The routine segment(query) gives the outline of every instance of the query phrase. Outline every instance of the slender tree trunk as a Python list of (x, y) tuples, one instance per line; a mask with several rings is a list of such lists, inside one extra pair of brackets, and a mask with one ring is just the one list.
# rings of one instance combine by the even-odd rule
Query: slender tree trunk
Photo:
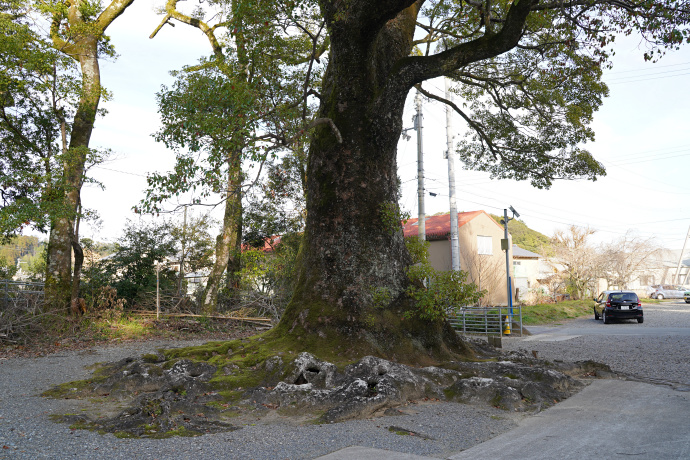
[[(460, 346), (455, 334), (443, 324), (400, 319), (411, 306), (404, 292), (409, 283), (405, 272), (411, 260), (404, 244), (397, 203), (398, 189), (396, 148), (402, 127), (402, 117), (407, 90), (381, 99), (381, 90), (393, 65), (410, 53), (417, 9), (414, 5), (386, 23), (378, 34), (373, 35), (367, 22), (353, 13), (351, 18), (336, 17), (333, 2), (325, 2), (322, 7), (328, 20), (331, 39), (330, 59), (324, 82), (319, 116), (331, 119), (342, 135), (342, 144), (328, 125), (319, 126), (312, 139), (307, 166), (307, 214), (298, 285), (276, 331), (281, 335), (310, 341), (312, 348), (337, 346), (342, 352), (357, 354), (369, 353), (410, 361), (422, 361), (430, 356), (449, 356), (447, 345), (459, 351)], [(374, 293), (385, 291), (393, 301), (383, 308), (373, 302)]]
[(72, 249), (76, 248), (75, 256), (83, 261), (83, 254), (79, 257), (81, 250), (74, 227), (80, 201), (80, 195), (88, 150), (101, 92), (99, 64), (97, 54), (97, 38), (92, 36), (83, 38), (80, 48), (81, 52), (78, 56), (83, 82), (83, 91), (71, 130), (69, 147), (63, 160), (63, 176), (62, 191), (65, 211), (52, 222), (48, 248), (48, 258), (46, 282), (46, 297), (48, 305), (65, 311), (69, 308), (74, 285), (79, 286), (80, 267), (74, 272), (75, 279), (72, 278)]
[(233, 152), (228, 162), (228, 179), (226, 193), (226, 199), (222, 233), (217, 237), (215, 253), (216, 258), (204, 292), (202, 310), (208, 314), (214, 313), (217, 309), (218, 294), (223, 276), (227, 268), (230, 287), (237, 288), (237, 278), (236, 273), (239, 269), (239, 264), (241, 244), (242, 213), (241, 192), (242, 178), (241, 169), (241, 151)]

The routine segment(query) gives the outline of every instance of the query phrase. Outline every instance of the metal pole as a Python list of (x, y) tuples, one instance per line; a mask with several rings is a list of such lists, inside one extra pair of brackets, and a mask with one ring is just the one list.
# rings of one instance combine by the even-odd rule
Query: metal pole
[[(680, 269), (682, 262), (683, 256), (685, 252), (687, 242), (690, 237), (690, 226), (683, 245), (683, 249), (681, 251), (676, 271), (674, 278), (674, 284), (678, 284), (679, 282), (679, 277)], [(687, 276), (686, 279), (687, 281)]]
[(160, 302), (159, 285), (159, 281), (160, 263), (158, 263), (156, 267), (157, 282), (156, 287), (156, 310), (157, 320), (159, 320), (160, 314)]
[(512, 318), (512, 291), (510, 271), (510, 242), (508, 236), (508, 220), (507, 209), (504, 209), (504, 217), (503, 221), (504, 225), (504, 238), (506, 242), (506, 248), (505, 246), (506, 256), (506, 264), (507, 286), (507, 304), (510, 309), (511, 320)]
[[(451, 252), (452, 271), (457, 271), (461, 270), (459, 252), (459, 244), (458, 215), (456, 199), (455, 162), (455, 154), (453, 149), (452, 122), (452, 115), (450, 106), (446, 105), (445, 109), (446, 113), (447, 154), (449, 186), (450, 216)], [(447, 100), (451, 99), (448, 80), (446, 77), (445, 82), (445, 95)]]
[(422, 241), (426, 240), (425, 221), (424, 194), (424, 171), (423, 164), (422, 131), (422, 109), (421, 96), (418, 91), (415, 97), (416, 109), (415, 127), (417, 132), (417, 143), (418, 165), (418, 236)]

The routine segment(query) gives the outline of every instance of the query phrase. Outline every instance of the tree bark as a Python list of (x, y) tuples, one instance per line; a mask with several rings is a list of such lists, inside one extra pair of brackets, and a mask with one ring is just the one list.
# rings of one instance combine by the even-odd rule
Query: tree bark
[[(409, 282), (406, 273), (410, 258), (404, 244), (397, 204), (398, 187), (396, 149), (401, 130), (404, 105), (408, 92), (415, 84), (451, 71), (463, 65), (505, 52), (517, 44), (527, 15), (535, 0), (523, 0), (511, 7), (501, 30), (430, 57), (410, 57), (417, 15), (424, 0), (382, 0), (378, 1), (350, 0), (346, 5), (334, 0), (321, 0), (320, 5), (328, 26), (331, 46), (328, 66), (324, 79), (319, 117), (331, 119), (342, 135), (341, 143), (327, 125), (320, 125), (312, 135), (307, 168), (307, 220), (301, 256), (298, 286), (275, 334), (300, 340), (309, 348), (330, 347), (355, 355), (370, 353), (410, 362), (435, 361), (466, 353), (467, 349), (446, 322), (429, 322), (416, 319), (401, 319), (404, 313), (414, 308), (405, 292)], [(384, 306), (374, 299), (382, 291), (392, 300)]]
[[(331, 54), (324, 82), (319, 117), (331, 119), (342, 135), (343, 142), (339, 142), (329, 126), (322, 125), (314, 131), (307, 166), (307, 215), (298, 283), (295, 293), (277, 329), (279, 334), (325, 342), (336, 341), (345, 353), (373, 353), (398, 359), (414, 359), (413, 354), (437, 352), (444, 346), (442, 337), (457, 345), (443, 325), (400, 320), (403, 313), (409, 306), (404, 292), (408, 284), (406, 272), (410, 259), (404, 244), (397, 204), (398, 186), (396, 156), (396, 146), (402, 127), (402, 116), (408, 88), (381, 98), (392, 67), (410, 53), (417, 11), (415, 4), (393, 18), (385, 18), (385, 1), (380, 8), (371, 6), (366, 17), (353, 11), (351, 17), (339, 18), (333, 2), (322, 2), (331, 35)], [(374, 294), (386, 290), (392, 302), (383, 308), (373, 305)], [(377, 20), (386, 24), (376, 28)], [(412, 336), (418, 339), (412, 348)]]
[(242, 214), (241, 191), (242, 182), (241, 165), (241, 152), (232, 152), (228, 165), (228, 177), (225, 208), (222, 232), (217, 238), (215, 253), (216, 258), (204, 291), (202, 309), (205, 314), (214, 314), (217, 310), (218, 295), (223, 275), (227, 268), (228, 274), (228, 279), (233, 289), (237, 289), (236, 277), (235, 273), (239, 270), (239, 260), (241, 245)]
[[(75, 271), (73, 280), (71, 270), (72, 248), (76, 249), (75, 258), (83, 260), (83, 254), (79, 254), (81, 248), (74, 230), (74, 224), (78, 209), (85, 165), (87, 159), (90, 139), (93, 129), (102, 90), (98, 57), (98, 45), (106, 29), (134, 0), (113, 0), (101, 13), (95, 21), (86, 26), (87, 33), (77, 34), (69, 40), (60, 35), (60, 29), (62, 17), (60, 12), (54, 13), (54, 20), (50, 30), (55, 48), (79, 62), (82, 78), (82, 93), (71, 129), (68, 152), (63, 161), (63, 183), (60, 191), (64, 205), (60, 215), (51, 216), (51, 227), (47, 252), (48, 256), (45, 290), (46, 306), (68, 311), (70, 304), (70, 297), (75, 285), (78, 293), (80, 269)], [(85, 30), (85, 22), (80, 9), (82, 1), (76, 0), (70, 3), (66, 19), (72, 30)]]

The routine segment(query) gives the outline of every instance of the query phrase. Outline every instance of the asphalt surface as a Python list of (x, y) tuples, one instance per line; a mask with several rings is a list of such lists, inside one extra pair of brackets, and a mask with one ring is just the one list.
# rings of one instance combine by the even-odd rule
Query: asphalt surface
[[(597, 380), (576, 395), (537, 415), (524, 418), (516, 428), (478, 445), (448, 457), (453, 460), (476, 459), (610, 459), (630, 458), (648, 460), (674, 459), (683, 460), (690, 458), (690, 423), (687, 418), (690, 411), (690, 393), (677, 391), (665, 386), (636, 382), (612, 380)], [(384, 450), (352, 447), (319, 458), (324, 460), (381, 459), (429, 459), (434, 457), (417, 456)]]
[[(639, 324), (635, 321), (621, 321), (607, 325), (586, 317), (566, 322), (562, 325), (530, 327), (531, 336), (503, 339), (505, 350), (531, 350), (543, 358), (568, 360), (593, 359), (610, 365), (614, 370), (633, 377), (623, 380), (596, 380), (576, 395), (536, 415), (527, 416), (518, 421), (517, 427), (482, 443), (446, 457), (453, 460), (486, 458), (497, 459), (650, 459), (690, 459), (690, 356), (687, 351), (690, 340), (690, 306), (681, 300), (645, 305), (645, 323)], [(334, 452), (321, 458), (329, 460), (360, 459), (420, 459), (433, 457), (407, 456), (391, 451), (354, 447)]]

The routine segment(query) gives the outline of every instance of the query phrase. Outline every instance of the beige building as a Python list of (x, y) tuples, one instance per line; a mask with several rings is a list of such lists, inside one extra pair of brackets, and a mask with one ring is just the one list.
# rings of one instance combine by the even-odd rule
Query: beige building
[[(501, 248), (501, 241), (504, 236), (504, 229), (484, 211), (475, 211), (458, 213), (458, 231), (460, 251), (460, 260), (461, 270), (468, 272), (468, 279), (487, 291), (487, 296), (481, 301), (486, 305), (507, 305), (506, 261), (504, 252)], [(450, 214), (428, 216), (425, 221), (426, 237), (430, 244), (429, 249), (429, 259), (433, 268), (440, 271), (448, 271), (452, 269), (450, 235)], [(418, 218), (407, 220), (403, 228), (405, 237), (418, 236)], [(512, 247), (512, 240), (509, 234), (509, 247)], [(509, 259), (512, 260), (512, 252)]]
[(546, 295), (544, 290), (539, 281), (544, 277), (543, 257), (538, 254), (519, 247), (516, 245), (512, 245), (512, 256), (515, 303), (525, 303), (532, 304), (536, 302)]

